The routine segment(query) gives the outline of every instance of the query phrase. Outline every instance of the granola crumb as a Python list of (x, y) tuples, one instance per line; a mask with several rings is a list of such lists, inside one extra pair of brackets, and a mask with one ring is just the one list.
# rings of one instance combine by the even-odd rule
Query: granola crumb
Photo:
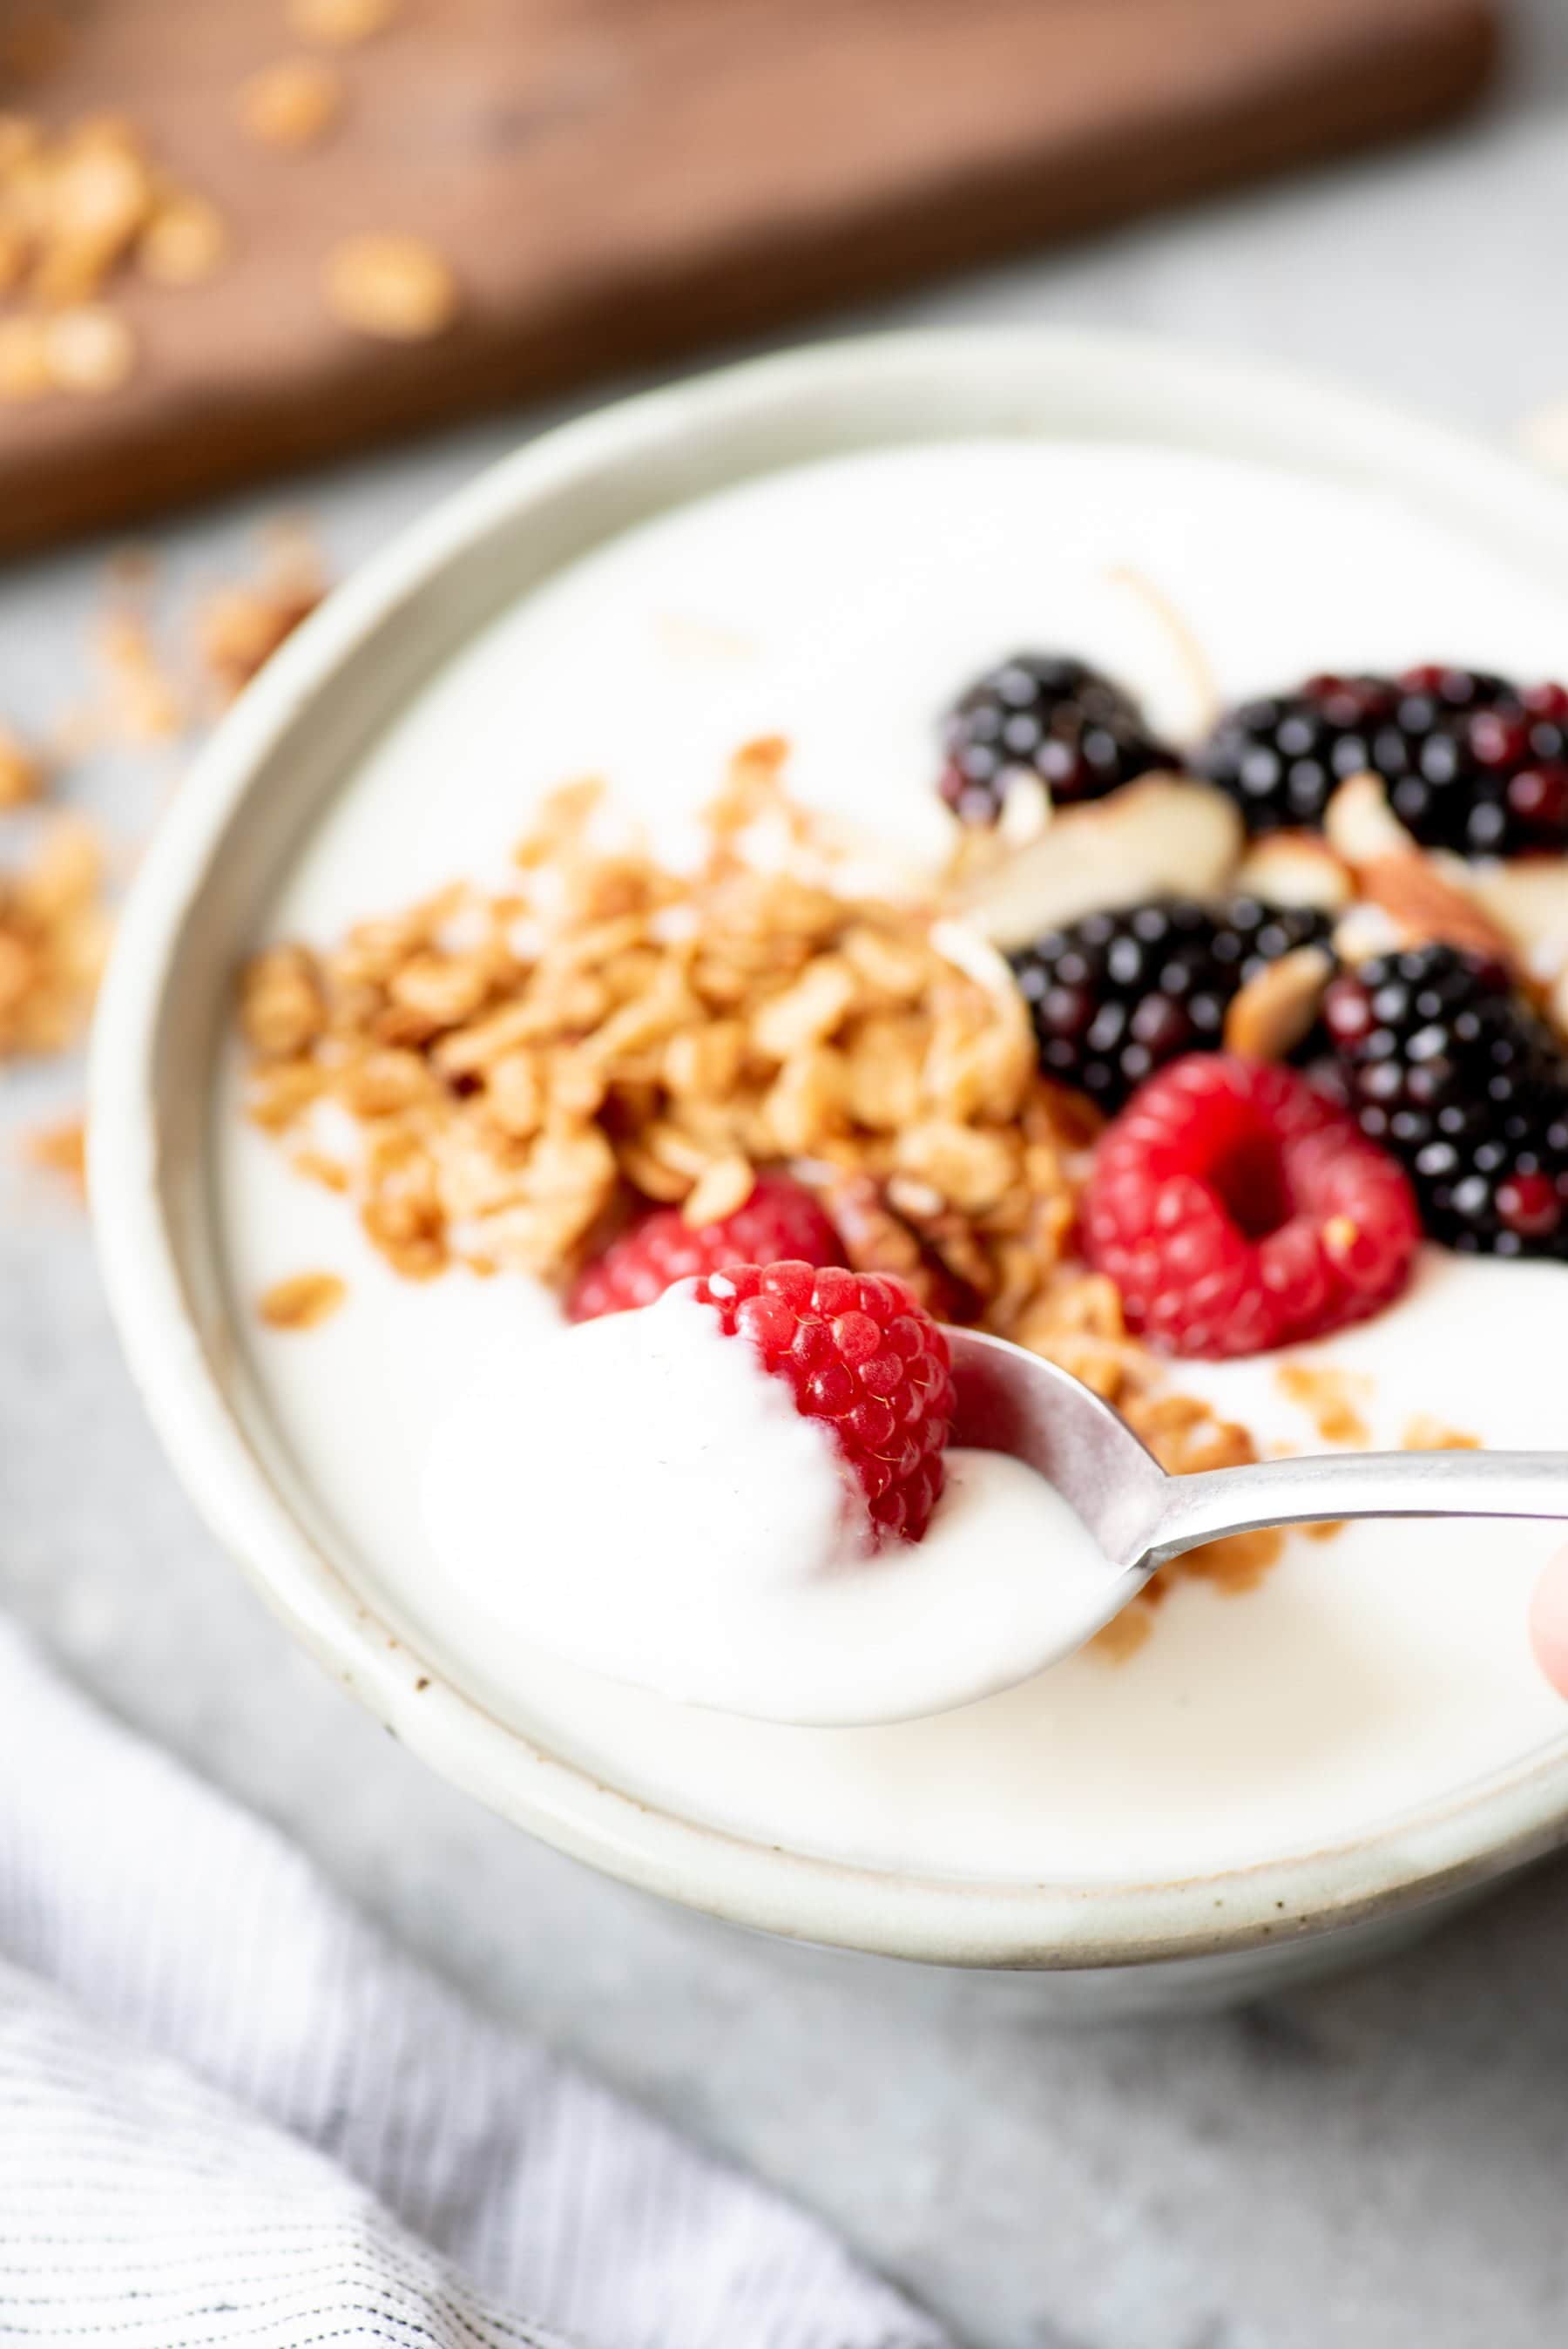
[(1307, 1413), (1323, 1442), (1365, 1450), (1370, 1443), (1370, 1432), (1361, 1407), (1371, 1392), (1371, 1381), (1328, 1366), (1315, 1367), (1299, 1362), (1286, 1362), (1275, 1371), (1275, 1381), (1284, 1396)]
[(104, 854), (98, 833), (80, 817), (59, 817), (45, 830), (27, 862), (0, 874), (0, 1059), (57, 1052), (77, 1042), (85, 1029), (108, 950), (110, 924), (103, 896)]
[(25, 1136), (25, 1152), (29, 1164), (67, 1181), (79, 1195), (86, 1196), (86, 1126), (80, 1116), (31, 1129)]
[(1401, 1447), (1408, 1450), (1469, 1450), (1484, 1448), (1479, 1435), (1451, 1427), (1435, 1416), (1424, 1413), (1414, 1416), (1407, 1423), (1401, 1436)]
[(128, 321), (112, 305), (119, 280), (132, 266), (166, 286), (191, 285), (211, 274), (223, 250), (222, 225), (211, 203), (180, 185), (150, 151), (139, 129), (124, 115), (100, 112), (49, 128), (22, 114), (0, 115), (0, 291), (17, 304), (0, 323), (0, 399), (19, 403), (56, 392), (79, 396), (103, 395), (128, 382), (137, 364), (137, 346)]
[(256, 143), (278, 149), (303, 149), (317, 143), (337, 122), (345, 101), (341, 74), (333, 66), (313, 57), (291, 57), (256, 72), (242, 84), (238, 96), (238, 114), (242, 128)]
[(33, 314), (15, 314), (0, 317), (0, 402), (21, 405), (46, 397), (53, 388), (45, 334), (45, 321)]
[(227, 255), (230, 236), (223, 217), (215, 206), (202, 198), (180, 194), (160, 204), (142, 232), (137, 245), (138, 266), (150, 282), (168, 287), (181, 287), (200, 284), (215, 274)]
[(459, 307), (459, 288), (450, 265), (436, 248), (422, 237), (394, 233), (366, 233), (342, 240), (327, 254), (324, 267), (324, 292), (328, 309), (343, 326), (377, 339), (416, 342), (438, 336), (451, 326)]
[(296, 1174), (337, 1194), (346, 1194), (351, 1186), (350, 1170), (344, 1162), (324, 1152), (303, 1147), (291, 1155), (290, 1165)]
[(74, 395), (95, 397), (111, 392), (128, 382), (135, 370), (137, 357), (134, 336), (124, 318), (106, 305), (90, 303), (55, 313), (43, 323), (43, 348), (50, 382), (55, 388)]
[(346, 1285), (339, 1276), (323, 1271), (309, 1271), (282, 1278), (267, 1289), (257, 1302), (260, 1318), (269, 1327), (282, 1330), (300, 1330), (316, 1328), (338, 1310), (346, 1299)]
[(683, 1219), (692, 1229), (722, 1220), (738, 1211), (750, 1196), (755, 1185), (755, 1171), (746, 1155), (738, 1153), (708, 1163), (698, 1175), (683, 1206)]
[(1157, 1611), (1145, 1594), (1140, 1594), (1093, 1635), (1085, 1651), (1102, 1663), (1114, 1667), (1126, 1663), (1145, 1646), (1154, 1628)]
[(46, 780), (45, 763), (15, 730), (0, 721), (0, 811), (7, 811), (31, 803), (42, 796)]
[(327, 579), (319, 554), (303, 524), (277, 525), (268, 535), (259, 569), (251, 579), (214, 588), (201, 599), (194, 613), (196, 652), (213, 696), (221, 706), (232, 700), (298, 626), (316, 608), (327, 591)]
[(92, 648), (102, 682), (101, 697), (87, 719), (97, 727), (99, 740), (111, 743), (155, 743), (174, 739), (186, 730), (187, 713), (181, 688), (155, 643), (150, 616), (139, 601), (128, 598), (119, 575), (112, 598), (94, 626)]
[(286, 21), (298, 37), (335, 47), (349, 47), (369, 39), (393, 25), (400, 12), (401, 0), (289, 0)]

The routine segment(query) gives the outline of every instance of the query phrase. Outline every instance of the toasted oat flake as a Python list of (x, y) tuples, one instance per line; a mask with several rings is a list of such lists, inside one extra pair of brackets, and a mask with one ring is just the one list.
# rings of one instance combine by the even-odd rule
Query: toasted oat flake
[(110, 920), (103, 899), (104, 856), (97, 833), (80, 818), (60, 817), (43, 833), (27, 863), (0, 874), (0, 1058), (58, 1051), (77, 1041), (86, 1025), (108, 950)]
[(327, 254), (324, 269), (324, 288), (328, 309), (345, 326), (371, 336), (397, 341), (421, 341), (444, 332), (454, 321), (459, 305), (458, 284), (449, 263), (430, 243), (415, 235), (366, 233), (339, 242)]
[(142, 231), (137, 245), (137, 264), (144, 275), (156, 284), (172, 288), (200, 284), (217, 272), (227, 254), (230, 235), (222, 216), (214, 205), (201, 198), (181, 195), (161, 202)]
[(254, 74), (242, 84), (238, 96), (238, 115), (242, 129), (260, 144), (283, 149), (299, 149), (316, 143), (337, 121), (344, 104), (343, 78), (334, 66), (308, 57), (286, 58)]
[(129, 381), (136, 367), (136, 344), (129, 325), (117, 312), (101, 304), (86, 304), (57, 313), (43, 322), (43, 346), (50, 383), (57, 388), (75, 395), (99, 396), (111, 392)]
[(748, 1159), (738, 1154), (708, 1163), (699, 1174), (683, 1206), (683, 1218), (689, 1226), (698, 1229), (733, 1215), (747, 1203), (755, 1185), (755, 1172)]
[(388, 27), (400, 13), (401, 0), (288, 0), (287, 22), (297, 36), (335, 47), (351, 47), (368, 39)]
[(1400, 1441), (1403, 1449), (1428, 1451), (1483, 1449), (1481, 1440), (1478, 1435), (1454, 1428), (1435, 1416), (1423, 1413), (1411, 1417), (1403, 1430)]
[(271, 1286), (257, 1301), (260, 1318), (269, 1327), (282, 1330), (304, 1330), (317, 1327), (336, 1312), (346, 1299), (346, 1285), (339, 1276), (324, 1271), (308, 1271), (285, 1278)]
[(26, 1154), (30, 1164), (67, 1182), (79, 1194), (86, 1194), (86, 1126), (80, 1116), (30, 1129), (25, 1137)]
[(45, 398), (53, 388), (44, 320), (31, 313), (0, 316), (0, 402), (18, 404)]
[(45, 767), (41, 758), (15, 730), (0, 721), (0, 811), (14, 809), (36, 800), (44, 791)]
[(328, 584), (321, 558), (307, 532), (300, 525), (279, 526), (269, 533), (261, 564), (253, 577), (212, 589), (199, 601), (193, 620), (197, 653), (215, 698), (222, 705), (232, 700), (324, 597)]
[(1299, 1362), (1289, 1362), (1280, 1365), (1274, 1376), (1282, 1394), (1307, 1413), (1323, 1442), (1365, 1449), (1370, 1443), (1370, 1433), (1361, 1408), (1372, 1390), (1370, 1379), (1328, 1366), (1315, 1367)]

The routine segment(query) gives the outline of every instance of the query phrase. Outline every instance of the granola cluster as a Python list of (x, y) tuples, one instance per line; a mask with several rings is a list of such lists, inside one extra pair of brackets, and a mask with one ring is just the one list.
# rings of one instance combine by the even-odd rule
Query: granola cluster
[[(634, 1200), (677, 1204), (696, 1226), (733, 1212), (761, 1164), (787, 1163), (820, 1190), (858, 1267), (897, 1270), (992, 1325), (1015, 1330), (1061, 1278), (1073, 1225), (1076, 1163), (1090, 1134), (1075, 1102), (1038, 1077), (1022, 1007), (1004, 971), (962, 967), (944, 951), (932, 910), (842, 892), (804, 874), (812, 843), (778, 783), (782, 745), (763, 742), (742, 753), (709, 820), (704, 861), (686, 874), (600, 834), (600, 789), (581, 783), (555, 795), (516, 852), (516, 885), (493, 895), (459, 885), (393, 917), (360, 924), (326, 954), (288, 945), (261, 956), (243, 981), (242, 1020), (253, 1058), (253, 1114), (321, 1155), (329, 1105), (353, 1134), (352, 1179), (366, 1231), (398, 1271), (420, 1278), (456, 1257), (560, 1281)], [(751, 854), (770, 825), (805, 854), (769, 867)]]

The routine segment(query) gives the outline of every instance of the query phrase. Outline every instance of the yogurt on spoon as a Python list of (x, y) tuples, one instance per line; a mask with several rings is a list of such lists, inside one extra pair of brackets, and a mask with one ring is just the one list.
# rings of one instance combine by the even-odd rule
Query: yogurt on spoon
[(501, 1344), (481, 1361), (437, 1427), (422, 1489), (428, 1531), (442, 1571), (503, 1641), (536, 1647), (681, 1702), (758, 1718), (823, 1726), (912, 1719), (966, 1702), (1021, 1680), (1079, 1641), (1113, 1610), (1120, 1580), (1065, 1498), (1038, 1473), (1002, 1452), (949, 1448), (944, 1488), (923, 1538), (875, 1540), (864, 1495), (830, 1421), (800, 1411), (792, 1385), (684, 1282), (654, 1306)]

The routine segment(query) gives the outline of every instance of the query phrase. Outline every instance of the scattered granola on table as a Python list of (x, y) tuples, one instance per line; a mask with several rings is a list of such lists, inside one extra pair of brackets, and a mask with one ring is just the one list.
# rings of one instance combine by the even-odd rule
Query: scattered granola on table
[(213, 697), (221, 706), (233, 699), (293, 631), (320, 604), (328, 587), (324, 564), (308, 531), (297, 522), (275, 523), (264, 535), (261, 563), (253, 576), (208, 590), (199, 602), (193, 617), (196, 649)]
[(41, 1170), (64, 1179), (80, 1195), (86, 1195), (86, 1125), (79, 1116), (30, 1129), (24, 1138), (25, 1154), (29, 1164)]
[(45, 760), (11, 727), (0, 721), (0, 812), (31, 803), (42, 795), (46, 781)]
[(131, 270), (165, 287), (196, 284), (220, 264), (227, 240), (213, 206), (176, 182), (133, 122), (120, 114), (97, 113), (51, 129), (26, 114), (0, 114), (0, 301), (9, 305), (0, 316), (0, 401), (25, 402), (56, 392), (95, 396), (115, 388), (133, 373), (138, 355), (131, 329), (112, 304), (118, 280)]
[(111, 925), (104, 898), (104, 854), (98, 833), (79, 817), (59, 817), (45, 831), (27, 862), (0, 873), (0, 1058), (59, 1051), (77, 1042), (85, 1030), (108, 950)]
[(447, 259), (427, 240), (408, 233), (368, 233), (344, 239), (328, 252), (323, 268), (323, 288), (327, 309), (344, 326), (378, 340), (422, 341), (448, 330), (458, 315), (460, 298), (456, 278)]
[(316, 144), (337, 122), (345, 101), (342, 78), (334, 67), (313, 57), (290, 57), (258, 71), (242, 85), (238, 98), (238, 119), (246, 134), (262, 145), (282, 150), (301, 149)]

